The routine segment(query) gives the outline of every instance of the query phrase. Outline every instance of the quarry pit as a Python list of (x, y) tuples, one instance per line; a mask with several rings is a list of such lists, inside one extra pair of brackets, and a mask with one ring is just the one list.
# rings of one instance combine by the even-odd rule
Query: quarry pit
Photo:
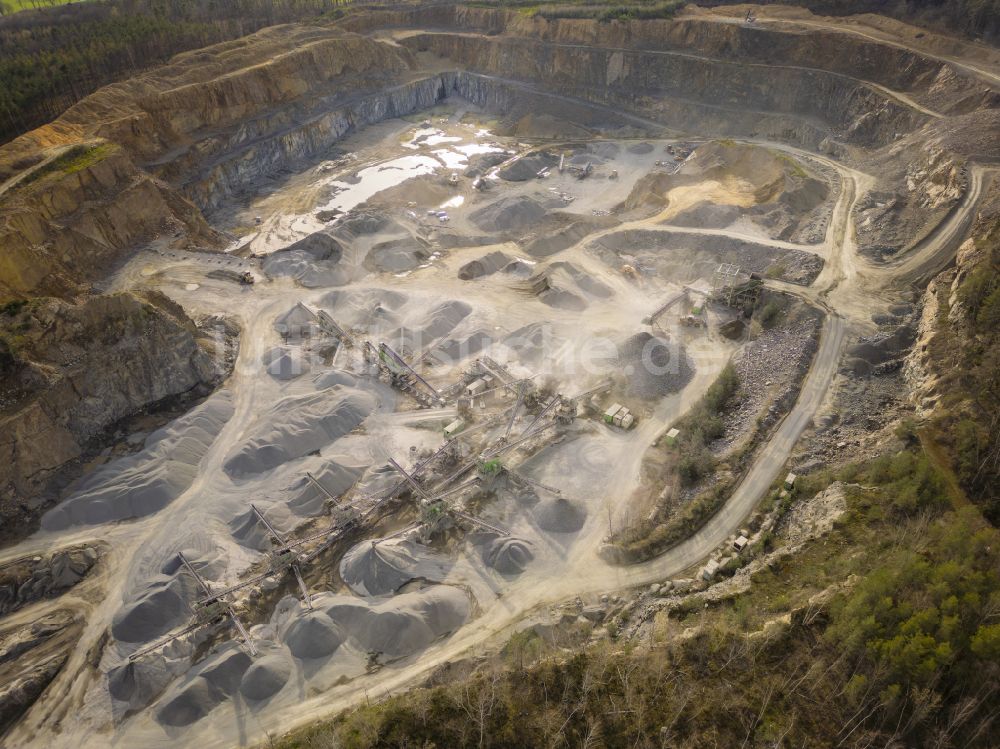
[[(44, 137), (35, 131), (0, 149), (8, 167), (64, 138), (105, 139), (115, 152), (42, 198), (30, 193), (24, 173), (4, 172), (10, 199), (50, 206), (38, 228), (4, 224), (12, 248), (48, 242), (47, 275), (7, 274), (4, 291), (49, 295), (53, 278), (88, 278), (76, 295), (151, 295), (190, 320), (216, 379), (175, 417), (124, 422), (120, 443), (59, 484), (58, 497), (36, 512), (37, 531), (2, 550), (4, 562), (44, 557), (57, 548), (101, 543), (101, 559), (79, 585), (86, 621), (58, 676), (9, 733), (14, 746), (247, 746), (331, 711), (417, 684), (436, 668), (547, 616), (551, 606), (579, 598), (586, 602), (661, 581), (700, 579), (707, 559), (733, 543), (765, 493), (784, 478), (797, 439), (831, 413), (838, 385), (893, 359), (892, 336), (906, 337), (909, 286), (950, 262), (994, 173), (996, 111), (1000, 64), (888, 41), (818, 20), (691, 11), (672, 22), (531, 21), (516, 13), (450, 6), (353, 14), (336, 26), (275, 26), (219, 51), (214, 71), (183, 55), (165, 68), (85, 99)], [(638, 559), (622, 539), (641, 522), (665, 527), (711, 482), (663, 487), (655, 470), (686, 416), (728, 368), (743, 378), (741, 409), (710, 448), (719, 455), (746, 454), (720, 507), (684, 538)], [(62, 604), (56, 596), (10, 614), (3, 627)], [(58, 245), (66, 227), (90, 238), (86, 252)], [(166, 374), (194, 365), (164, 361)]]

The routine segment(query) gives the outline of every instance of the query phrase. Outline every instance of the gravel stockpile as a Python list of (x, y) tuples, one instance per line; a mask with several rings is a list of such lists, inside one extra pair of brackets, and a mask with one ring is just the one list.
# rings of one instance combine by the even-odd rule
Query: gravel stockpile
[[(162, 697), (154, 712), (155, 719), (162, 725), (174, 727), (188, 726), (205, 717), (217, 706), (235, 694), (245, 674), (254, 661), (236, 642), (226, 642), (190, 672), (184, 681), (177, 684)], [(144, 707), (154, 698), (170, 675), (161, 660), (149, 666), (150, 659), (146, 658), (138, 663), (125, 666), (109, 674), (109, 688), (114, 699), (129, 703), (132, 708)]]
[(139, 453), (121, 458), (98, 469), (82, 480), (76, 492), (42, 517), (41, 524), (44, 530), (56, 531), (79, 525), (94, 525), (148, 516), (162, 509), (187, 490), (196, 477), (201, 460), (234, 411), (229, 391), (220, 391), (198, 407), (154, 433), (146, 441), (145, 448)]
[(400, 657), (412, 654), (427, 647), (437, 639), (453, 632), (466, 622), (471, 611), (469, 599), (465, 593), (451, 586), (438, 585), (424, 590), (398, 595), (377, 604), (370, 604), (360, 599), (343, 596), (332, 597), (324, 604), (326, 613), (356, 648), (368, 652), (377, 652), (389, 657)]
[(641, 155), (651, 153), (654, 149), (653, 144), (646, 142), (636, 143), (627, 146), (627, 151), (632, 154)]
[(629, 396), (651, 400), (660, 398), (679, 391), (691, 381), (694, 373), (693, 366), (683, 346), (652, 335), (646, 331), (633, 336), (620, 345), (617, 366), (626, 378), (626, 391)]
[(249, 430), (249, 437), (242, 446), (232, 451), (225, 461), (224, 469), (231, 477), (238, 478), (268, 471), (285, 462), (301, 457), (324, 447), (356, 428), (375, 409), (376, 401), (369, 392), (337, 386), (317, 393), (283, 398), (264, 412)]
[(367, 269), (374, 271), (397, 273), (412, 270), (428, 259), (430, 253), (424, 245), (412, 237), (406, 237), (387, 241), (376, 244), (372, 247), (365, 259), (364, 264)]
[[(201, 592), (196, 583), (188, 573), (181, 571), (179, 560), (174, 556), (162, 566), (159, 573), (147, 582), (115, 615), (112, 621), (111, 632), (116, 640), (128, 643), (144, 643), (161, 636), (173, 628), (187, 621), (189, 617), (188, 605), (196, 599)], [(210, 580), (220, 575), (224, 567), (220, 559), (204, 556), (194, 549), (184, 550), (185, 556), (202, 576)]]
[(473, 211), (469, 217), (473, 224), (483, 231), (499, 233), (516, 232), (522, 232), (534, 226), (545, 216), (546, 210), (540, 202), (528, 196), (513, 196), (500, 199), (491, 204)]
[(549, 357), (553, 356), (565, 342), (563, 338), (553, 334), (551, 326), (545, 323), (531, 323), (516, 330), (503, 340), (504, 346), (508, 347), (525, 366), (537, 365)]
[(289, 680), (292, 670), (292, 662), (282, 653), (273, 653), (257, 658), (244, 674), (239, 687), (240, 693), (249, 700), (260, 701), (267, 699), (278, 693)]
[(311, 368), (308, 360), (301, 348), (280, 346), (271, 349), (262, 356), (262, 363), (270, 376), (280, 381), (286, 381), (294, 379), (310, 372)]
[(348, 327), (378, 325), (391, 325), (399, 322), (399, 312), (408, 300), (408, 296), (400, 292), (383, 289), (363, 289), (330, 292), (322, 297), (321, 303), (341, 326)]
[(380, 542), (362, 541), (347, 552), (341, 560), (340, 576), (352, 591), (363, 596), (378, 596), (394, 593), (411, 580), (424, 579), (437, 582), (443, 580), (451, 566), (450, 561), (436, 554), (426, 547), (412, 541), (398, 538)]
[(224, 695), (212, 689), (211, 685), (202, 677), (196, 677), (181, 686), (168, 695), (155, 711), (156, 720), (162, 725), (174, 727), (181, 727), (191, 725), (204, 717), (224, 699)]
[(522, 539), (507, 537), (498, 537), (489, 542), (483, 551), (483, 561), (489, 566), (502, 574), (511, 575), (518, 575), (524, 571), (534, 558), (530, 543)]
[[(321, 485), (335, 497), (339, 497), (349, 490), (359, 479), (367, 466), (360, 464), (354, 459), (347, 456), (334, 456), (319, 470), (312, 474)], [(287, 503), (287, 508), (294, 514), (300, 517), (313, 517), (323, 514), (329, 497), (304, 476), (300, 476), (291, 490), (291, 497)]]
[(318, 318), (307, 306), (300, 302), (292, 307), (286, 312), (276, 318), (274, 324), (274, 329), (280, 334), (287, 336), (292, 339), (296, 339), (306, 336), (311, 335), (318, 326)]
[(302, 660), (308, 660), (327, 657), (333, 654), (344, 641), (344, 636), (330, 618), (324, 613), (320, 611), (309, 611), (293, 621), (284, 635), (284, 639), (292, 655)]
[(261, 269), (269, 278), (286, 277), (292, 278), (304, 287), (311, 288), (341, 285), (351, 280), (350, 271), (341, 265), (343, 254), (343, 247), (326, 229), (308, 236), (284, 249), (271, 254), (264, 259)]
[(494, 274), (502, 269), (511, 262), (511, 258), (505, 254), (499, 251), (495, 251), (464, 264), (458, 271), (458, 278), (462, 280), (470, 280)]
[(643, 229), (622, 231), (606, 235), (587, 246), (609, 266), (617, 268), (624, 262), (634, 265), (642, 272), (667, 277), (676, 283), (691, 283), (701, 279), (709, 279), (720, 263), (734, 263), (745, 273), (753, 272), (794, 283), (809, 285), (823, 269), (823, 259), (812, 252), (778, 248), (739, 239), (673, 231)]
[[(736, 443), (750, 430), (759, 425), (765, 428), (772, 424), (793, 405), (798, 395), (799, 385), (807, 370), (817, 348), (818, 318), (815, 313), (810, 312), (798, 320), (762, 332), (758, 338), (748, 344), (733, 363), (740, 376), (740, 387), (738, 396), (730, 405), (727, 412), (725, 437), (712, 445), (713, 450), (723, 450)], [(784, 313), (794, 315), (794, 309)]]
[(579, 531), (585, 523), (587, 515), (586, 509), (577, 501), (564, 498), (548, 498), (542, 500), (531, 510), (536, 523), (541, 529), (551, 533), (574, 533)]
[(498, 171), (498, 175), (502, 180), (519, 182), (534, 179), (539, 171), (546, 167), (550, 168), (558, 166), (559, 162), (558, 156), (544, 152), (540, 152), (520, 158)]
[(534, 258), (543, 258), (553, 255), (577, 244), (589, 234), (604, 226), (612, 224), (615, 219), (608, 217), (575, 220), (561, 229), (541, 233), (522, 245), (524, 251)]

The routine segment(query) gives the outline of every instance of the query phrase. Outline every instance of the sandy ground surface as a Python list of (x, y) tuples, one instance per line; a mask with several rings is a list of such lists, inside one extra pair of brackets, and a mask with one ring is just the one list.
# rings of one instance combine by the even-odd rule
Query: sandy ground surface
[[(895, 276), (921, 272), (953, 249), (975, 207), (985, 172), (972, 169), (969, 192), (958, 210), (912, 254), (891, 267), (872, 267), (858, 255), (847, 217), (874, 178), (828, 159), (776, 144), (741, 143), (779, 152), (839, 179), (822, 207), (823, 241), (808, 245), (775, 239), (743, 213), (715, 229), (671, 224), (681, 212), (705, 201), (749, 207), (753, 190), (735, 177), (671, 186), (664, 206), (626, 211), (621, 205), (652, 171), (679, 174), (694, 156), (668, 156), (669, 141), (596, 138), (572, 147), (495, 137), (488, 120), (457, 100), (409, 121), (391, 120), (349, 138), (329, 160), (265, 186), (257, 196), (220, 212), (215, 223), (237, 235), (230, 257), (149, 251), (136, 256), (109, 284), (110, 289), (156, 287), (195, 315), (231, 317), (243, 330), (231, 380), (200, 407), (147, 438), (143, 451), (94, 471), (43, 523), (43, 531), (3, 553), (4, 558), (99, 537), (111, 545), (104, 599), (79, 601), (88, 614), (84, 633), (63, 674), (10, 738), (14, 745), (213, 747), (247, 745), (350, 704), (409, 686), (436, 666), (504, 635), (552, 602), (663, 580), (699, 563), (742, 523), (781, 470), (796, 440), (826, 401), (847, 336), (872, 329), (871, 317), (891, 305), (886, 289)], [(610, 566), (596, 554), (611, 525), (623, 523), (646, 449), (702, 394), (739, 346), (714, 332), (720, 313), (709, 309), (706, 329), (666, 326), (691, 375), (664, 379), (654, 398), (632, 401), (614, 390), (604, 397), (627, 403), (640, 418), (632, 431), (613, 430), (584, 415), (504, 459), (522, 475), (562, 491), (500, 489), (485, 497), (467, 496), (466, 511), (510, 531), (511, 536), (453, 531), (443, 539), (410, 532), (373, 544), (415, 521), (414, 501), (319, 558), (337, 572), (318, 578), (307, 569), (312, 610), (301, 604), (293, 581), (268, 597), (252, 586), (234, 595), (259, 653), (252, 659), (218, 632), (202, 629), (128, 665), (128, 654), (190, 623), (189, 608), (201, 593), (177, 560), (181, 551), (215, 590), (238, 583), (256, 570), (271, 542), (249, 507), (250, 501), (289, 539), (329, 523), (329, 508), (305, 475), (312, 474), (344, 504), (363, 508), (399, 478), (386, 463), (391, 458), (408, 467), (444, 444), (441, 429), (458, 415), (453, 402), (427, 409), (362, 369), (360, 341), (386, 341), (409, 357), (435, 388), (444, 391), (484, 353), (507, 364), (511, 372), (572, 396), (611, 376), (622, 383), (617, 347), (647, 329), (643, 320), (686, 283), (707, 289), (711, 273), (678, 279), (631, 265), (627, 251), (612, 263), (593, 249), (603, 239), (628, 231), (708, 235), (719, 242), (752, 241), (778, 253), (799, 252), (820, 258), (823, 269), (811, 284), (768, 281), (827, 310), (818, 352), (796, 404), (721, 512), (690, 539), (654, 561), (629, 567)], [(294, 334), (311, 310), (326, 310), (360, 345), (338, 349), (329, 338)], [(491, 407), (500, 418), (463, 441), (470, 455), (502, 434), (514, 399), (510, 394)], [(112, 639), (93, 669), (87, 662), (89, 649), (109, 630)], [(520, 412), (511, 434), (523, 434), (533, 418)], [(258, 283), (243, 287), (233, 279), (247, 269)], [(662, 254), (693, 252), (666, 242)], [(592, 169), (581, 181), (569, 169)]]

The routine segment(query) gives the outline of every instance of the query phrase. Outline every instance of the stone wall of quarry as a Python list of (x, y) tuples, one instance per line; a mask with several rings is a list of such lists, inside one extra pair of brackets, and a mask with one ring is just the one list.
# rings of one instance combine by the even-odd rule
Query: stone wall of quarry
[[(250, 140), (234, 137), (231, 148), (183, 184), (182, 191), (203, 210), (210, 213), (228, 198), (248, 188), (264, 177), (286, 168), (291, 163), (316, 157), (351, 132), (384, 120), (412, 114), (430, 108), (447, 96), (456, 94), (492, 113), (508, 114), (515, 108), (528, 111), (551, 107), (551, 96), (545, 92), (510, 81), (498, 80), (487, 76), (457, 71), (441, 73), (363, 95), (294, 126), (280, 127), (271, 118), (260, 118), (251, 125), (260, 135)], [(613, 120), (614, 113), (596, 111), (584, 102), (567, 101), (561, 106), (562, 116), (582, 125)], [(287, 119), (287, 113), (275, 113), (274, 118)], [(170, 170), (180, 173), (175, 163)]]
[(220, 241), (196, 208), (170, 187), (137, 168), (124, 152), (99, 142), (92, 148), (111, 151), (80, 170), (51, 173), (24, 187), (11, 189), (0, 204), (0, 302), (33, 296), (71, 296), (103, 276), (112, 266), (132, 252), (136, 246), (165, 233), (182, 232), (191, 242), (208, 248)]
[(417, 51), (429, 51), (472, 71), (533, 82), (549, 90), (650, 116), (673, 128), (719, 135), (768, 136), (816, 149), (827, 135), (863, 147), (879, 147), (892, 142), (899, 133), (911, 132), (927, 122), (927, 116), (891, 99), (875, 89), (841, 75), (795, 68), (755, 67), (685, 56), (573, 46), (552, 46), (540, 41), (518, 38), (497, 38), (430, 32), (405, 38), (404, 44)]
[[(366, 87), (389, 85), (413, 65), (405, 49), (326, 27), (302, 25), (272, 27), (239, 39), (177, 56), (167, 65), (101, 89), (77, 103), (52, 123), (25, 134), (0, 148), (0, 183), (47, 149), (92, 138), (105, 138), (124, 148), (138, 165), (151, 168), (174, 160), (195, 143), (202, 143), (201, 157), (210, 157), (227, 143), (213, 144), (210, 137), (229, 128), (240, 128), (271, 111), (291, 106), (309, 97), (317, 110), (330, 109), (329, 99), (352, 94)], [(253, 128), (248, 128), (247, 138), (253, 137)]]
[(491, 36), (504, 35), (542, 41), (552, 44), (594, 46), (614, 50), (674, 51), (693, 56), (758, 64), (815, 69), (844, 75), (914, 95), (922, 102), (948, 115), (966, 112), (977, 108), (1000, 105), (1000, 96), (981, 82), (938, 60), (906, 49), (831, 30), (811, 28), (808, 33), (792, 33), (768, 26), (716, 22), (698, 18), (599, 22), (588, 19), (548, 19), (512, 11), (458, 6), (446, 6), (416, 10), (375, 11), (345, 19), (339, 25), (348, 30), (368, 32), (384, 28), (414, 28), (481, 33)]
[[(265, 176), (273, 173), (296, 161), (313, 157), (321, 153), (350, 132), (381, 121), (410, 114), (432, 107), (447, 95), (453, 75), (435, 75), (355, 97), (298, 125), (288, 124), (288, 112), (280, 112), (255, 120), (232, 134), (229, 148), (213, 163), (198, 170), (192, 170), (193, 177), (182, 184), (184, 193), (205, 211), (211, 211), (233, 194), (241, 191)], [(186, 173), (175, 163), (170, 169), (179, 174)], [(246, 138), (248, 128), (255, 136)]]

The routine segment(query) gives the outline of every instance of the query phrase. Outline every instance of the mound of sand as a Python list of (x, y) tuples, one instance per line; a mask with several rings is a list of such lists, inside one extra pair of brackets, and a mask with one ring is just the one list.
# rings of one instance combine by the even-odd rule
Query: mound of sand
[(224, 469), (231, 477), (238, 478), (268, 471), (283, 463), (303, 456), (322, 448), (356, 428), (375, 408), (376, 400), (369, 392), (337, 386), (317, 393), (283, 398), (262, 413), (249, 430), (249, 437), (241, 446), (231, 451), (224, 464)]
[(467, 620), (471, 610), (468, 596), (457, 588), (440, 585), (419, 591), (399, 595), (373, 606), (359, 600), (342, 596), (334, 597), (325, 609), (329, 616), (358, 648), (364, 651), (381, 653), (389, 657), (402, 657), (422, 650), (439, 638), (455, 631)]
[(541, 234), (523, 245), (523, 250), (536, 259), (550, 256), (575, 245), (591, 233), (597, 230), (615, 224), (616, 220), (610, 217), (596, 217), (592, 219), (577, 220), (558, 230)]
[(327, 308), (338, 324), (346, 327), (395, 324), (399, 319), (399, 313), (408, 300), (408, 296), (400, 292), (383, 289), (365, 289), (363, 290), (335, 291), (326, 294), (322, 299), (322, 306)]
[(254, 662), (238, 643), (230, 642), (221, 646), (220, 651), (207, 658), (198, 672), (212, 687), (227, 695), (233, 695), (239, 687), (245, 673)]
[(614, 293), (609, 286), (573, 265), (566, 262), (557, 262), (550, 265), (548, 271), (550, 278), (554, 275), (558, 277), (563, 274), (581, 291), (591, 297), (605, 299), (611, 297)]
[(343, 370), (331, 369), (323, 372), (313, 378), (313, 383), (316, 390), (322, 390), (340, 385), (349, 388), (355, 388), (358, 384), (358, 378), (349, 372)]
[[(359, 464), (351, 458), (338, 456), (327, 462), (321, 470), (313, 472), (313, 476), (328, 491), (336, 497), (339, 497), (350, 489), (358, 480), (364, 472), (367, 466)], [(290, 498), (287, 503), (287, 508), (294, 514), (300, 517), (314, 517), (325, 513), (328, 496), (304, 476), (297, 479)]]
[(693, 365), (682, 344), (671, 342), (643, 331), (627, 339), (619, 348), (617, 367), (626, 377), (626, 393), (631, 396), (646, 399), (656, 399), (679, 391), (690, 382), (694, 373)]
[(353, 211), (343, 219), (337, 228), (337, 234), (343, 238), (352, 239), (381, 232), (401, 231), (402, 227), (379, 211)]
[(580, 296), (568, 290), (550, 287), (546, 289), (538, 295), (538, 299), (544, 304), (553, 308), (571, 311), (581, 311), (587, 308), (588, 304), (586, 300)]
[[(433, 342), (451, 333), (472, 311), (471, 306), (464, 302), (451, 300), (440, 304), (414, 320), (416, 326), (400, 328), (386, 335), (385, 339), (388, 344), (397, 350), (412, 351), (420, 351), (425, 349)], [(411, 317), (416, 317), (415, 311)]]
[(442, 249), (451, 249), (469, 247), (479, 247), (493, 245), (497, 242), (496, 237), (492, 235), (472, 235), (465, 232), (438, 226), (432, 232), (433, 239)]
[(812, 178), (804, 178), (798, 186), (793, 189), (784, 191), (779, 200), (797, 213), (807, 213), (822, 205), (829, 197), (830, 189), (828, 183)]
[(492, 168), (502, 163), (512, 154), (507, 151), (496, 151), (486, 153), (474, 154), (469, 157), (465, 171), (463, 173), (465, 177), (472, 178), (484, 175)]
[(458, 278), (462, 280), (470, 280), (494, 274), (502, 269), (511, 262), (511, 258), (500, 251), (495, 251), (471, 261), (461, 266), (458, 272)]
[(294, 620), (288, 628), (284, 636), (284, 640), (293, 656), (302, 660), (324, 658), (333, 654), (344, 641), (344, 637), (332, 620), (322, 611), (311, 611)]
[[(232, 537), (242, 546), (259, 551), (266, 551), (272, 547), (272, 538), (263, 523), (261, 523), (250, 508), (240, 513), (229, 522), (229, 527)], [(268, 521), (281, 532), (281, 525), (277, 520), (273, 511), (267, 513)]]
[(185, 491), (194, 480), (201, 460), (234, 410), (229, 391), (221, 391), (207, 401), (150, 436), (142, 452), (119, 459), (100, 468), (81, 481), (79, 488), (66, 500), (43, 516), (41, 524), (45, 530), (61, 530), (76, 525), (93, 525), (147, 516), (160, 510)]
[(902, 325), (887, 335), (883, 334), (868, 338), (863, 338), (857, 343), (848, 348), (848, 364), (852, 371), (859, 374), (869, 374), (873, 367), (901, 357), (909, 350), (916, 338), (916, 333), (913, 327), (909, 325)]
[(498, 175), (502, 180), (519, 182), (534, 179), (539, 171), (546, 167), (551, 168), (558, 166), (559, 159), (557, 155), (546, 152), (540, 152), (527, 155), (515, 161), (499, 170)]
[(308, 359), (301, 348), (295, 347), (278, 346), (267, 351), (262, 357), (262, 363), (270, 376), (281, 381), (288, 381), (296, 378), (311, 371), (311, 366)]
[(519, 279), (526, 279), (530, 277), (533, 271), (533, 265), (523, 260), (515, 259), (502, 269), (504, 273)]
[(397, 273), (411, 270), (417, 267), (427, 259), (430, 254), (427, 248), (412, 236), (378, 243), (373, 246), (366, 257), (364, 263), (365, 268), (372, 271)]
[(343, 285), (352, 279), (350, 272), (340, 264), (343, 254), (342, 246), (329, 230), (324, 229), (306, 237), (284, 249), (271, 254), (264, 259), (261, 269), (269, 278), (286, 277), (294, 279), (301, 285), (308, 288)]
[(300, 301), (286, 312), (275, 319), (274, 328), (278, 333), (293, 339), (311, 336), (318, 327), (318, 319), (315, 313)]
[(545, 359), (552, 356), (564, 343), (564, 339), (553, 334), (552, 327), (546, 323), (531, 323), (516, 330), (503, 340), (503, 344), (513, 352), (521, 362), (527, 366), (537, 365)]
[(464, 302), (452, 300), (442, 303), (429, 312), (422, 322), (422, 329), (425, 335), (431, 338), (440, 338), (452, 332), (472, 311), (472, 307)]
[(551, 533), (574, 533), (579, 531), (585, 523), (587, 515), (586, 509), (576, 501), (563, 498), (547, 498), (539, 502), (532, 510), (535, 521), (541, 529)]
[(736, 264), (746, 273), (768, 274), (786, 281), (807, 285), (813, 281), (823, 268), (823, 260), (814, 253), (796, 250), (788, 250), (733, 238), (675, 232), (667, 230), (630, 230), (608, 234), (586, 247), (613, 268), (619, 268), (622, 262), (628, 262), (648, 273), (656, 273), (677, 283), (688, 283), (710, 277), (719, 264), (725, 262)]
[[(129, 643), (142, 643), (155, 639), (188, 620), (189, 616), (188, 604), (196, 599), (201, 592), (195, 580), (186, 572), (181, 571), (180, 562), (175, 554), (160, 568), (160, 573), (152, 578), (117, 611), (112, 621), (111, 631), (116, 640)], [(200, 574), (209, 579), (214, 579), (224, 569), (221, 560), (200, 555), (196, 550), (188, 549), (183, 553)]]
[(112, 626), (112, 633), (117, 641), (133, 643), (142, 643), (164, 634), (187, 620), (188, 614), (183, 585), (178, 579), (155, 583), (135, 601), (123, 607), (115, 615)]
[(446, 340), (434, 348), (431, 353), (439, 362), (447, 364), (455, 364), (469, 357), (477, 355), (489, 348), (494, 342), (492, 337), (486, 331), (477, 331), (463, 340), (453, 339)]
[(470, 221), (481, 230), (494, 233), (522, 232), (536, 225), (546, 215), (546, 210), (540, 202), (528, 196), (507, 196), (476, 210), (469, 215)]
[(156, 720), (163, 725), (178, 727), (190, 725), (204, 717), (217, 705), (236, 692), (246, 671), (251, 667), (252, 659), (236, 643), (229, 643), (224, 651), (212, 655), (197, 670), (192, 678), (165, 696), (155, 713)]
[(520, 575), (535, 558), (529, 542), (521, 539), (508, 537), (499, 537), (492, 540), (483, 550), (483, 561), (489, 566), (502, 574), (511, 575)]
[(727, 228), (743, 214), (743, 209), (734, 205), (720, 204), (710, 201), (702, 201), (680, 212), (671, 219), (671, 223), (679, 226), (709, 228)]
[(627, 151), (632, 154), (641, 155), (650, 153), (654, 150), (654, 146), (650, 143), (646, 142), (637, 143), (631, 144), (627, 147)]
[(249, 667), (243, 676), (239, 689), (241, 694), (250, 701), (261, 701), (267, 699), (278, 693), (289, 680), (292, 670), (292, 664), (284, 654), (278, 653), (272, 653), (259, 658)]
[(225, 697), (212, 687), (203, 677), (196, 677), (177, 688), (167, 695), (155, 711), (155, 719), (162, 725), (177, 727), (188, 726), (207, 716)]
[(113, 700), (127, 705), (129, 709), (143, 708), (148, 705), (160, 695), (174, 677), (167, 667), (165, 658), (159, 653), (153, 653), (134, 663), (126, 661), (121, 665), (108, 670), (108, 691)]
[(356, 545), (345, 554), (340, 563), (340, 576), (353, 592), (363, 596), (378, 596), (394, 593), (407, 583), (416, 579), (424, 579), (438, 582), (446, 576), (451, 565), (448, 560), (434, 553), (426, 547), (408, 540), (398, 538), (380, 542), (365, 540)]

